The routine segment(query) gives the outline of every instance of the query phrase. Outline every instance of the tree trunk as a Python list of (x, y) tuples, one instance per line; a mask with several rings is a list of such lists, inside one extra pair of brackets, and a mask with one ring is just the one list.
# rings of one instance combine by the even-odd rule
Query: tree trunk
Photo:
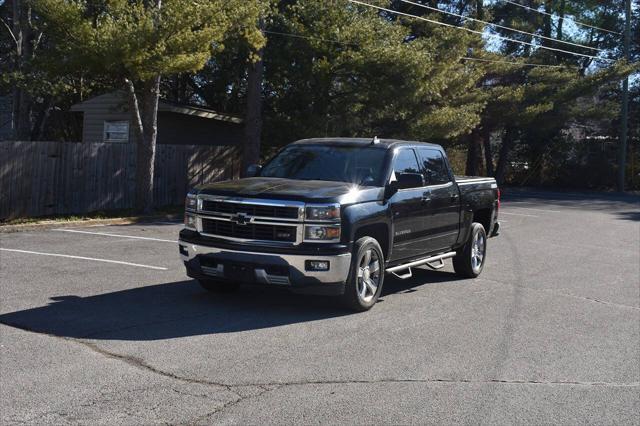
[(136, 139), (136, 143), (140, 143), (142, 141), (144, 132), (138, 100), (135, 90), (135, 86), (131, 80), (125, 79), (125, 83), (127, 87), (127, 92), (129, 104), (129, 109), (130, 111)]
[(157, 119), (159, 96), (160, 76), (157, 76), (145, 83), (141, 98), (142, 102), (141, 108), (134, 93), (131, 97), (133, 84), (129, 85), (130, 104), (132, 105), (132, 113), (137, 136), (136, 187), (136, 210), (147, 215), (153, 210), (154, 173), (157, 133)]
[(498, 161), (495, 174), (496, 180), (500, 186), (505, 181), (506, 168), (508, 160), (515, 138), (515, 130), (511, 127), (507, 127), (502, 141), (502, 145), (500, 149)]
[(566, 10), (566, 0), (561, 0), (560, 6), (560, 10), (558, 11), (559, 17), (557, 29), (557, 33), (556, 37), (558, 40), (562, 40), (563, 36), (563, 28)]
[(30, 136), (32, 141), (37, 141), (42, 139), (44, 135), (46, 126), (48, 121), (51, 110), (53, 106), (53, 97), (49, 94), (45, 99), (33, 125), (33, 128)]
[(480, 20), (483, 20), (484, 18), (484, 4), (483, 0), (476, 0), (476, 18)]
[[(553, 13), (553, 0), (545, 0), (544, 6), (546, 14), (543, 19), (543, 35), (548, 38), (551, 38), (552, 28), (551, 14)], [(554, 43), (547, 39), (542, 39), (542, 46), (550, 46)]]
[(262, 126), (262, 87), (264, 66), (263, 59), (263, 49), (258, 52), (259, 57), (258, 61), (249, 65), (247, 97), (247, 110), (245, 128), (245, 143), (243, 151), (241, 176), (246, 176), (246, 172), (249, 165), (258, 163), (260, 159), (260, 149)]
[[(32, 46), (31, 8), (21, 0), (14, 0), (13, 5), (13, 35), (15, 39), (16, 49), (16, 57), (14, 66), (16, 71), (20, 72), (25, 68), (27, 61), (31, 58)], [(32, 128), (31, 118), (32, 110), (32, 98), (29, 93), (19, 86), (14, 87), (12, 96), (14, 117), (15, 135), (18, 140), (30, 140)]]
[(481, 155), (481, 148), (482, 142), (480, 132), (478, 128), (474, 129), (469, 137), (469, 142), (467, 156), (467, 160), (465, 174), (469, 176), (474, 176), (479, 174), (479, 159)]
[(493, 155), (491, 145), (491, 129), (486, 125), (484, 125), (481, 130), (482, 136), (482, 140), (484, 148), (484, 152), (486, 168), (486, 172), (487, 176), (495, 176), (494, 166), (493, 161)]

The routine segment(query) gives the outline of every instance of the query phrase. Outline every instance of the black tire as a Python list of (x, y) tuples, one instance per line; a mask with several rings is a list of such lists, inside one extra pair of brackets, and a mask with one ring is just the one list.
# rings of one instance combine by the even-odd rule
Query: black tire
[[(467, 241), (464, 246), (457, 250), (457, 254), (453, 259), (453, 263), (454, 269), (457, 275), (464, 278), (476, 278), (481, 274), (486, 260), (487, 240), (486, 232), (482, 224), (473, 222), (471, 226), (471, 230)], [(481, 255), (481, 259), (477, 258), (478, 249)], [(481, 247), (478, 246), (474, 247), (477, 242)]]
[[(368, 237), (364, 237), (355, 242), (352, 256), (351, 267), (345, 288), (345, 292), (342, 298), (344, 305), (349, 309), (360, 312), (368, 310), (376, 303), (381, 293), (384, 279), (384, 255), (378, 242), (374, 238)], [(369, 261), (364, 265), (368, 251), (369, 253)], [(372, 284), (377, 284), (374, 290)], [(377, 270), (374, 264), (377, 262)]]
[(215, 293), (229, 293), (234, 292), (238, 290), (240, 285), (235, 282), (218, 280), (208, 279), (199, 279), (198, 282), (202, 288), (210, 292)]

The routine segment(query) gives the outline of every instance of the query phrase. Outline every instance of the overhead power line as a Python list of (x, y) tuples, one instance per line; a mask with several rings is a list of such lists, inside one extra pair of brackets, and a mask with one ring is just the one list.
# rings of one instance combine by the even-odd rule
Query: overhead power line
[(554, 68), (572, 68), (562, 65), (539, 64), (529, 63), (524, 63), (512, 61), (508, 61), (494, 60), (482, 58), (466, 57), (462, 57), (461, 60), (470, 61), (474, 61), (492, 63), (507, 64), (515, 66), (539, 67)]
[(363, 2), (358, 0), (348, 0), (349, 2), (388, 12), (394, 14), (408, 17), (420, 20), (447, 27), (454, 28), (481, 35), (506, 41), (542, 49), (559, 52), (606, 62), (614, 62), (612, 59), (600, 58), (596, 56), (579, 53), (542, 45), (538, 45), (529, 42), (513, 39), (495, 34), (487, 33), (460, 26), (450, 24), (402, 12), (397, 11)]
[[(622, 33), (615, 31), (603, 28), (588, 24), (580, 22), (570, 17), (563, 17), (564, 20), (568, 20), (573, 22), (577, 25), (583, 26), (602, 31), (608, 32), (613, 34), (622, 35)], [(555, 15), (547, 12), (543, 11), (524, 5), (518, 3), (514, 1), (508, 0), (500, 0), (506, 3), (514, 5), (522, 8), (528, 10), (548, 16), (555, 17)]]
[[(304, 39), (320, 41), (328, 43), (343, 45), (345, 46), (360, 47), (360, 44), (342, 42), (337, 40), (321, 38), (310, 36), (306, 36), (298, 34), (264, 30), (263, 32), (268, 34), (299, 39)], [(571, 68), (563, 65), (535, 64), (533, 63), (524, 63), (512, 61), (500, 60), (494, 60), (464, 56), (459, 59), (464, 60), (496, 63), (516, 66), (541, 67), (556, 68)]]
[(297, 34), (279, 32), (275, 31), (267, 30), (263, 30), (263, 34), (264, 33), (275, 35), (286, 36), (294, 38), (313, 40), (342, 45), (347, 46), (359, 46), (356, 44), (343, 42), (336, 40), (321, 38), (313, 36), (305, 36)]
[(596, 51), (603, 51), (605, 50), (580, 44), (568, 41), (561, 40), (554, 38), (532, 33), (517, 29), (477, 19), (459, 14), (442, 10), (437, 8), (422, 4), (407, 0), (401, 0), (402, 2), (444, 14), (455, 16), (467, 20), (480, 23), (515, 32), (552, 41), (565, 44)]

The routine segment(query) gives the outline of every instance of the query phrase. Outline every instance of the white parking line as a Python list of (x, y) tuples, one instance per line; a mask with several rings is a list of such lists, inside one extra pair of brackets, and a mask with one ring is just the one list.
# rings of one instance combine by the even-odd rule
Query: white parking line
[(509, 208), (514, 208), (518, 209), (535, 211), (539, 212), (552, 213), (564, 213), (563, 211), (553, 210), (541, 209), (526, 207), (522, 207), (509, 204), (509, 205), (506, 206)]
[(69, 229), (53, 229), (53, 231), (74, 233), (83, 234), (96, 235), (112, 237), (119, 238), (125, 238), (151, 241), (173, 243), (177, 243), (177, 240), (158, 239), (159, 238), (144, 237), (128, 235), (120, 234), (116, 234), (100, 232), (93, 232), (77, 230)]
[(105, 259), (94, 258), (79, 256), (66, 255), (62, 254), (38, 252), (14, 249), (0, 248), (0, 251), (14, 252), (21, 253), (38, 255), (47, 256), (69, 258), (74, 259), (94, 261), (98, 262), (118, 264), (138, 267), (156, 270), (161, 270), (165, 271), (169, 268), (132, 263), (128, 262)]
[(500, 210), (500, 215), (512, 215), (517, 216), (532, 217), (537, 218), (540, 216), (525, 214), (515, 213), (505, 212), (504, 210)]

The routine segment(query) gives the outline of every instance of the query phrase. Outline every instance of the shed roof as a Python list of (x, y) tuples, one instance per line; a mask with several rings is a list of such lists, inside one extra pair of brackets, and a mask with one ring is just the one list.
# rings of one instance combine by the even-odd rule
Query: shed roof
[[(238, 117), (218, 112), (204, 107), (189, 105), (184, 105), (162, 100), (159, 101), (158, 110), (161, 112), (169, 112), (209, 119), (228, 122), (236, 124), (242, 124), (244, 120)], [(93, 108), (97, 105), (107, 103), (116, 104), (120, 103), (123, 107), (127, 106), (126, 94), (121, 91), (117, 91), (94, 97), (82, 102), (76, 104), (71, 107), (71, 111), (80, 112), (84, 112)]]

